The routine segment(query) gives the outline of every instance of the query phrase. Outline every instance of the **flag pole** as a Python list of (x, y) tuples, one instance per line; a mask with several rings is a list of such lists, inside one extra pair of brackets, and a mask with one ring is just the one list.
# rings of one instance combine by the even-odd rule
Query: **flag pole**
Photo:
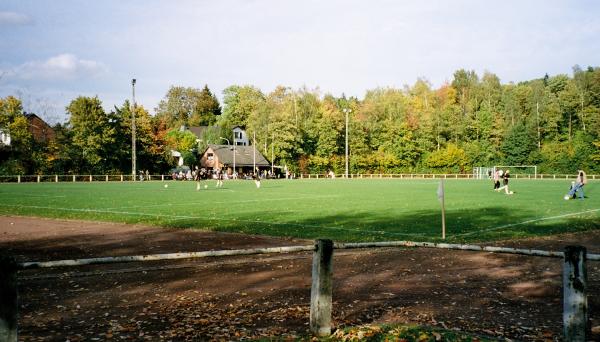
[(442, 239), (444, 239), (445, 241), (446, 235), (445, 214), (445, 198), (444, 183), (444, 179), (440, 179), (440, 184), (438, 190), (438, 198), (441, 202), (442, 216)]

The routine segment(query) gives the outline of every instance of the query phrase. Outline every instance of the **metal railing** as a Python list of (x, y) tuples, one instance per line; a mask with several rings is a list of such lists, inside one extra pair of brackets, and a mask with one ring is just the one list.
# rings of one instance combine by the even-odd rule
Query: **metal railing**
[[(112, 175), (104, 174), (100, 175), (88, 174), (86, 175), (6, 175), (0, 176), (0, 183), (43, 183), (53, 182), (57, 183), (62, 182), (119, 182), (142, 181), (139, 175), (134, 177), (130, 174), (124, 174)], [(348, 174), (348, 179), (481, 179), (472, 174), (444, 174), (422, 173), (377, 174), (369, 173)], [(570, 174), (534, 174), (512, 174), (512, 179), (575, 180), (578, 175)], [(345, 178), (345, 174), (339, 174), (332, 177), (327, 174), (312, 173), (310, 174), (300, 174), (294, 179), (318, 179)], [(162, 181), (173, 180), (172, 175), (165, 175), (160, 174), (144, 176), (143, 181)], [(600, 179), (600, 175), (587, 175), (588, 180), (595, 180)]]
[[(482, 179), (472, 174), (445, 174), (423, 173), (411, 173), (387, 174), (381, 173), (377, 174), (367, 173), (348, 174), (348, 179), (430, 179)], [(535, 175), (531, 174), (522, 174), (516, 173), (511, 175), (511, 178), (516, 179), (540, 179), (575, 180), (578, 176), (575, 174), (539, 174)], [(300, 174), (298, 178), (305, 179), (320, 179), (345, 178), (345, 174), (330, 175), (326, 174), (314, 173), (312, 174)], [(593, 180), (600, 179), (600, 175), (587, 175), (588, 180)]]

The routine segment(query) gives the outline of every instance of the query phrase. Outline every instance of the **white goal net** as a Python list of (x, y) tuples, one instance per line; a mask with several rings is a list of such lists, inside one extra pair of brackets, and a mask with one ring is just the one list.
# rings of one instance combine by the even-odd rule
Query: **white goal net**
[(477, 179), (487, 179), (492, 178), (495, 171), (498, 170), (502, 170), (502, 174), (508, 170), (511, 175), (516, 178), (537, 178), (537, 165), (497, 165), (490, 167), (473, 167), (473, 177)]

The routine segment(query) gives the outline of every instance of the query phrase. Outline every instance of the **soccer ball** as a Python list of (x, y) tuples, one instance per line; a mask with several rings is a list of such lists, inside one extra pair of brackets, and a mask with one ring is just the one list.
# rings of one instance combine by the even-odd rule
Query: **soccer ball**
[(509, 191), (510, 196), (511, 195), (515, 193), (513, 191)]
[(164, 184), (164, 188), (168, 188), (168, 184)]
[(565, 201), (566, 200), (569, 200), (570, 198), (570, 197), (568, 194), (564, 196)]
[(206, 190), (208, 187), (208, 185), (205, 184), (204, 187)]

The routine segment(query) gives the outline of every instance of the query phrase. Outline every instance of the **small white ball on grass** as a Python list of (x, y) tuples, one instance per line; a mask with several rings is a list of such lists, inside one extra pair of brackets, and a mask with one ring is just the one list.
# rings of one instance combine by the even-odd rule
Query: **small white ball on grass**
[(564, 198), (565, 200), (569, 200), (569, 195), (565, 195)]
[(205, 184), (204, 187), (206, 190), (208, 187), (208, 185)]
[(168, 188), (168, 184), (164, 184), (164, 188)]
[(509, 191), (509, 195), (510, 193), (511, 195), (515, 193), (513, 191)]

